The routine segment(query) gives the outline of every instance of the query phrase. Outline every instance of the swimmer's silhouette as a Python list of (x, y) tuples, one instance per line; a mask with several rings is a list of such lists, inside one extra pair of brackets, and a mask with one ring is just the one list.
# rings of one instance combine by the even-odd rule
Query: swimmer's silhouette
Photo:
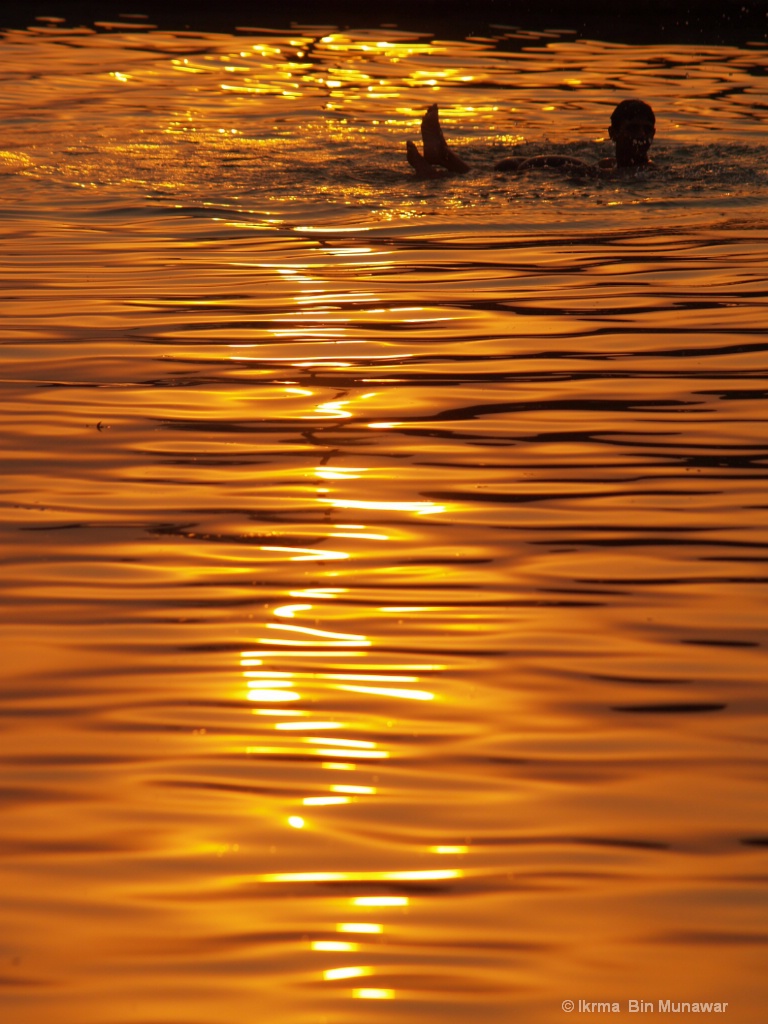
[(442, 166), (450, 173), (464, 174), (470, 170), (470, 166), (463, 161), (448, 147), (440, 125), (437, 104), (433, 104), (427, 110), (421, 122), (421, 131), (424, 153), (423, 157), (411, 141), (407, 141), (407, 158), (419, 178), (429, 178), (441, 176), (446, 172), (437, 170), (434, 165)]
[[(494, 170), (517, 172), (543, 167), (590, 175), (608, 173), (614, 169), (643, 167), (649, 164), (648, 152), (655, 134), (655, 116), (650, 106), (642, 100), (630, 99), (619, 103), (612, 113), (609, 135), (615, 146), (615, 156), (602, 160), (596, 165), (561, 154), (546, 154), (530, 157), (507, 157), (496, 163)], [(440, 126), (437, 103), (428, 108), (422, 120), (421, 129), (424, 151), (423, 156), (412, 142), (407, 142), (407, 158), (419, 179), (437, 178), (449, 174), (466, 174), (470, 169), (469, 165), (454, 153), (447, 144)]]

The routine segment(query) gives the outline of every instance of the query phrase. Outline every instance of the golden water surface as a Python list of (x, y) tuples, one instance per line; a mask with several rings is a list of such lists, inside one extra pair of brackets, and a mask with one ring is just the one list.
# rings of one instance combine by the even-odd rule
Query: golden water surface
[[(215, 34), (161, 32), (139, 21), (74, 30), (50, 20), (0, 36), (0, 384), (2, 633), (0, 1018), (9, 1024), (436, 1024), (451, 1021), (550, 1024), (589, 1017), (766, 1022), (765, 733), (768, 425), (766, 403), (768, 84), (765, 47), (624, 47), (559, 33), (450, 40), (386, 30), (345, 33), (325, 27)], [(606, 125), (615, 102), (639, 94), (657, 110), (655, 169), (618, 178), (510, 177), (492, 171), (500, 153), (557, 150), (596, 160), (610, 151)], [(439, 102), (447, 135), (473, 168), (468, 177), (416, 183), (403, 155), (428, 104)], [(658, 1000), (728, 1002), (720, 1011), (664, 1012)]]

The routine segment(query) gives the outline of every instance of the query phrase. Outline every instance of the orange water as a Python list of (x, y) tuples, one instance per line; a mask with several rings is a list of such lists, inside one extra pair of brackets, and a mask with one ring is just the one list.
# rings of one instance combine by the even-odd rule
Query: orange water
[[(659, 1019), (765, 1024), (765, 731), (768, 426), (765, 407), (768, 213), (766, 48), (626, 47), (559, 37), (449, 41), (388, 32), (185, 35), (146, 30), (69, 31), (53, 24), (0, 39), (0, 191), (3, 681), (0, 1002), (8, 1024), (354, 1024), (480, 1021), (548, 1024), (595, 1015), (637, 1021), (632, 998)], [(501, 151), (555, 149), (595, 159), (607, 153), (607, 120), (615, 101), (641, 94), (659, 117), (654, 172), (598, 181), (492, 172)], [(474, 168), (467, 178), (416, 184), (403, 157), (426, 105), (439, 101), (448, 136)], [(663, 1014), (658, 999), (728, 1002), (723, 1014)], [(579, 1009), (578, 1000), (610, 1002), (610, 1012)]]

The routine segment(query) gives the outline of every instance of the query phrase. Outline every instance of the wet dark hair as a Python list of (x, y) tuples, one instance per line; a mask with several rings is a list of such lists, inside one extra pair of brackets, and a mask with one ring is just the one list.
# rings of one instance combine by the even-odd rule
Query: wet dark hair
[(635, 99), (628, 99), (622, 101), (616, 106), (611, 115), (611, 126), (615, 127), (624, 120), (632, 118), (637, 118), (645, 120), (655, 126), (655, 116), (653, 110), (648, 104), (641, 100)]

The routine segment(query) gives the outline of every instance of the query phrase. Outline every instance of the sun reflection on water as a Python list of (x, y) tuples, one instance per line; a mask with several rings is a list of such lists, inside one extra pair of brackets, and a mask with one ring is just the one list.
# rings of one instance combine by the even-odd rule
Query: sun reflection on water
[[(374, 800), (388, 789), (385, 783), (372, 784), (367, 774), (369, 765), (397, 763), (398, 749), (386, 745), (374, 723), (381, 702), (404, 701), (439, 702), (438, 687), (423, 685), (445, 669), (442, 664), (381, 657), (389, 640), (336, 626), (335, 603), (355, 590), (359, 555), (353, 550), (337, 549), (340, 539), (371, 541), (395, 538), (388, 532), (370, 533), (365, 522), (325, 522), (325, 537), (337, 547), (333, 557), (344, 562), (342, 576), (336, 575), (333, 586), (310, 586), (287, 590), (284, 603), (278, 603), (270, 610), (276, 621), (265, 621), (251, 648), (242, 652), (240, 660), (249, 705), (264, 724), (259, 740), (246, 748), (250, 757), (312, 758), (318, 779), (312, 790), (287, 801), (282, 809), (286, 826), (306, 839), (309, 858), (313, 836), (324, 831), (325, 813), (344, 814), (358, 802)], [(445, 513), (447, 507), (425, 500), (368, 500), (350, 496), (369, 477), (366, 465), (328, 465), (317, 466), (314, 476), (342, 493), (326, 497), (327, 489), (320, 489), (314, 499), (324, 511), (353, 507), (360, 512), (412, 517)], [(263, 884), (419, 884), (461, 879), (463, 869), (434, 866), (409, 869), (284, 871), (261, 874), (256, 880)], [(365, 953), (369, 941), (380, 939), (386, 932), (385, 921), (350, 919), (348, 907), (367, 908), (372, 912), (408, 906), (410, 897), (363, 894), (340, 900), (336, 930), (340, 935), (355, 935), (356, 941), (322, 938), (310, 939), (309, 950), (320, 957)], [(366, 976), (375, 977), (379, 969), (372, 965), (326, 965), (318, 967), (322, 980), (336, 984)], [(323, 713), (324, 705), (332, 708), (334, 692), (356, 694), (371, 706), (367, 714), (363, 706), (354, 716), (334, 711), (331, 717)], [(394, 999), (398, 991), (390, 985), (343, 989), (351, 999)], [(325, 554), (276, 544), (264, 547), (293, 561), (321, 560)], [(422, 851), (438, 860), (467, 851), (466, 847), (432, 845)], [(387, 618), (394, 612), (417, 614), (419, 607), (406, 609), (383, 603), (376, 611)], [(329, 781), (340, 771), (367, 776), (343, 783)], [(306, 670), (295, 667), (288, 659), (300, 655), (312, 660)], [(352, 672), (338, 661), (352, 656), (361, 663)], [(283, 715), (274, 705), (285, 702), (291, 705)], [(345, 415), (339, 402), (332, 410), (338, 418)]]

